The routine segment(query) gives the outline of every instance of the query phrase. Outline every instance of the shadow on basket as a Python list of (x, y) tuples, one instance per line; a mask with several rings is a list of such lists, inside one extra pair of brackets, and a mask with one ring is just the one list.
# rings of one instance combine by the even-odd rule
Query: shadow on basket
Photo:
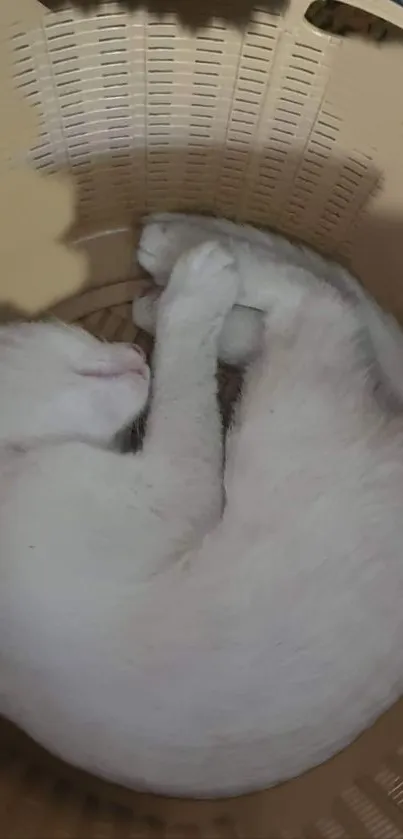
[(352, 171), (351, 157), (331, 155), (319, 157), (302, 148), (287, 154), (286, 166), (277, 149), (266, 149), (259, 152), (246, 152), (207, 145), (195, 150), (189, 148), (153, 147), (147, 152), (132, 152), (130, 157), (115, 155), (99, 156), (83, 169), (78, 166), (60, 173), (73, 181), (75, 200), (74, 225), (66, 234), (66, 242), (84, 251), (87, 263), (86, 280), (82, 290), (139, 278), (133, 255), (143, 215), (154, 212), (171, 211), (205, 213), (268, 228), (309, 246), (347, 265), (384, 307), (391, 311), (403, 322), (403, 297), (401, 289), (401, 245), (403, 237), (403, 203), (388, 201), (388, 187), (377, 168), (371, 162)]
[[(256, 5), (255, 0), (233, 0), (229, 3), (224, 3), (220, 0), (204, 0), (203, 4), (190, 3), (189, 0), (119, 0), (120, 5), (127, 10), (132, 11), (143, 9), (162, 18), (174, 14), (184, 26), (194, 29), (207, 24), (214, 19), (218, 19), (234, 25), (244, 25), (250, 18), (252, 12)], [(101, 6), (101, 0), (39, 0), (48, 10), (57, 11), (71, 6), (89, 14)], [(280, 10), (287, 6), (287, 0), (262, 0), (261, 7), (272, 12)]]

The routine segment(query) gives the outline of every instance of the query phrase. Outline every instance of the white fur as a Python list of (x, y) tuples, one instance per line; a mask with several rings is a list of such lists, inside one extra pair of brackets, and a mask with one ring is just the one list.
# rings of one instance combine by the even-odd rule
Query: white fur
[[(283, 236), (226, 220), (203, 216), (177, 213), (159, 213), (146, 218), (136, 256), (138, 261), (153, 277), (158, 286), (164, 286), (175, 262), (184, 251), (209, 239), (215, 239), (233, 254), (235, 270), (239, 273), (240, 291), (238, 305), (226, 317), (219, 343), (219, 358), (230, 364), (245, 364), (255, 356), (261, 342), (262, 320), (258, 309), (267, 310), (267, 290), (270, 283), (276, 282), (279, 270), (287, 275), (287, 267), (291, 276), (294, 269), (305, 269), (312, 277), (329, 283), (360, 309), (360, 317), (366, 328), (366, 335), (372, 346), (383, 380), (399, 401), (403, 403), (403, 377), (401, 373), (403, 354), (403, 337), (394, 320), (382, 312), (357, 281), (345, 268), (302, 245), (291, 242)], [(153, 334), (155, 330), (158, 293), (152, 293), (133, 302), (133, 317), (138, 326)]]
[[(173, 265), (183, 252), (213, 237), (233, 254), (235, 267), (240, 277), (240, 294), (237, 306), (230, 312), (225, 320), (219, 344), (219, 356), (222, 361), (235, 365), (244, 365), (254, 357), (259, 349), (263, 320), (260, 310), (266, 310), (266, 302), (261, 293), (270, 278), (275, 279), (278, 267), (301, 267), (309, 271), (317, 278), (324, 279), (347, 290), (355, 296), (359, 285), (343, 268), (309, 249), (293, 243), (276, 234), (260, 231), (248, 225), (240, 225), (226, 220), (203, 216), (175, 213), (161, 213), (146, 218), (136, 255), (141, 266), (151, 274), (158, 287), (165, 286)], [(148, 332), (155, 335), (156, 313), (158, 293), (153, 292), (135, 300), (133, 306), (133, 318), (136, 325)]]
[[(264, 323), (262, 312), (255, 309), (235, 305), (225, 318), (219, 338), (218, 349), (219, 359), (226, 364), (238, 366), (244, 366), (256, 356), (261, 346)], [(160, 289), (154, 289), (141, 296), (136, 297), (133, 303), (133, 319), (136, 326), (152, 335), (156, 333), (158, 303), (160, 296)]]
[[(402, 419), (381, 411), (368, 384), (369, 366), (357, 351), (357, 309), (301, 268), (279, 270), (275, 281), (266, 278), (267, 327), (262, 354), (250, 367), (237, 421), (228, 443), (225, 475), (226, 507), (222, 517), (221, 441), (215, 393), (215, 368), (219, 331), (239, 292), (231, 256), (209, 243), (179, 261), (159, 307), (155, 377), (151, 416), (142, 454), (122, 456), (99, 445), (113, 403), (117, 428), (128, 420), (126, 395), (118, 388), (120, 377), (107, 379), (108, 399), (93, 397), (97, 379), (80, 377), (81, 366), (98, 368), (97, 353), (114, 366), (116, 347), (100, 345), (80, 333), (60, 329), (57, 352), (45, 326), (29, 327), (16, 358), (13, 352), (13, 329), (0, 336), (0, 394), (6, 381), (8, 423), (1, 437), (0, 572), (0, 710), (65, 759), (104, 776), (141, 789), (184, 795), (224, 795), (265, 786), (303, 771), (343, 747), (401, 694), (403, 673), (403, 619), (402, 506), (403, 490)], [(58, 409), (53, 432), (48, 411), (45, 426), (31, 427), (31, 419), (42, 415), (39, 403), (67, 407), (67, 421)], [(129, 376), (134, 416), (144, 401), (144, 378)]]

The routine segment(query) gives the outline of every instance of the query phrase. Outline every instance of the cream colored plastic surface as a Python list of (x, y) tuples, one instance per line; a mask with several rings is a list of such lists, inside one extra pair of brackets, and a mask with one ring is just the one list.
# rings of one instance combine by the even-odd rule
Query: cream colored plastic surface
[[(273, 226), (348, 262), (383, 302), (402, 314), (399, 261), (402, 226), (403, 169), (401, 162), (403, 98), (397, 93), (402, 64), (402, 43), (394, 39), (380, 45), (324, 35), (305, 21), (306, 0), (291, 0), (283, 13), (272, 14), (257, 8), (244, 32), (217, 21), (195, 34), (181, 28), (172, 15), (161, 19), (143, 10), (131, 15), (114, 3), (105, 3), (85, 17), (77, 11), (46, 12), (36, 0), (2, 0), (15, 17), (6, 34), (11, 37), (12, 73), (22, 95), (35, 108), (39, 124), (38, 139), (30, 144), (29, 162), (40, 171), (66, 174), (75, 189), (74, 198), (65, 186), (63, 212), (74, 214), (73, 236), (110, 233), (107, 239), (80, 245), (90, 256), (85, 278), (82, 267), (70, 268), (70, 284), (111, 282), (128, 274), (130, 266), (131, 227), (145, 211), (166, 208), (206, 211)], [(361, 0), (357, 5), (402, 25), (403, 9), (388, 0)], [(50, 197), (37, 204), (36, 222), (46, 225), (54, 212)], [(55, 299), (65, 291), (59, 270), (53, 292)], [(47, 270), (42, 281), (51, 301)]]
[[(0, 89), (3, 115), (0, 146), (0, 248), (2, 259), (0, 303), (4, 315), (17, 311), (28, 316), (52, 308), (67, 319), (79, 321), (107, 338), (133, 338), (129, 304), (138, 286), (131, 258), (136, 226), (144, 212), (163, 209), (200, 210), (277, 228), (347, 262), (379, 299), (403, 318), (401, 269), (403, 242), (403, 97), (400, 92), (403, 63), (403, 40), (397, 36), (379, 44), (324, 35), (305, 21), (306, 1), (293, 0), (278, 14), (257, 7), (244, 31), (217, 21), (195, 33), (182, 29), (173, 16), (160, 19), (143, 10), (131, 15), (109, 1), (84, 16), (72, 10), (49, 14), (34, 0), (0, 0)], [(43, 757), (5, 727), (2, 734), (12, 750), (0, 768), (0, 835), (11, 839), (48, 837), (212, 837), (346, 839), (403, 837), (403, 751), (403, 706), (399, 704), (356, 744), (325, 766), (279, 789), (232, 802), (180, 803), (125, 793), (70, 772), (68, 785), (59, 781), (65, 770), (52, 760), (39, 772)], [(360, 0), (355, 4), (403, 28), (403, 9), (388, 0)]]

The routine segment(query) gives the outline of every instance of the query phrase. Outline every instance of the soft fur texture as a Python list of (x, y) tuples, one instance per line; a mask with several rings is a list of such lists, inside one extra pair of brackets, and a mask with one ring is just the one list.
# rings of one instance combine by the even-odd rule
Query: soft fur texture
[(403, 380), (401, 369), (403, 354), (403, 337), (395, 322), (383, 313), (351, 274), (338, 264), (299, 244), (293, 243), (280, 235), (259, 230), (249, 225), (236, 224), (227, 220), (203, 216), (175, 213), (161, 213), (146, 218), (135, 259), (150, 273), (158, 288), (135, 300), (133, 306), (133, 317), (136, 325), (155, 335), (159, 288), (165, 286), (175, 261), (188, 249), (212, 238), (230, 251), (234, 260), (234, 270), (238, 273), (240, 286), (238, 304), (230, 311), (225, 319), (219, 341), (219, 357), (228, 364), (245, 365), (255, 357), (260, 347), (263, 327), (263, 316), (266, 306), (266, 285), (277, 281), (279, 274), (291, 277), (295, 269), (302, 269), (314, 279), (327, 282), (340, 291), (351, 304), (360, 307), (359, 317), (365, 328), (365, 338), (372, 346), (372, 355), (378, 359), (382, 378), (403, 406)]
[[(260, 349), (264, 330), (264, 319), (261, 311), (239, 305), (235, 305), (225, 318), (218, 342), (218, 356), (221, 361), (230, 365), (243, 367), (255, 358)], [(133, 319), (136, 326), (152, 335), (156, 333), (158, 303), (162, 290), (158, 288), (152, 290), (141, 296), (136, 297), (133, 303)]]
[[(359, 309), (301, 267), (281, 267), (254, 291), (267, 313), (262, 355), (250, 366), (235, 426), (228, 442), (225, 476), (226, 507), (222, 515), (221, 433), (216, 401), (215, 369), (219, 334), (228, 311), (242, 294), (232, 257), (218, 245), (206, 244), (181, 258), (159, 306), (155, 374), (150, 421), (142, 453), (132, 457), (107, 450), (114, 433), (139, 411), (147, 398), (148, 380), (142, 358), (129, 348), (101, 344), (79, 331), (44, 325), (10, 328), (0, 332), (0, 391), (6, 410), (0, 421), (1, 494), (0, 513), (0, 710), (65, 759), (106, 777), (145, 790), (200, 796), (232, 794), (269, 785), (298, 773), (341, 749), (401, 694), (403, 673), (403, 618), (402, 507), (403, 488), (402, 419), (380, 408), (369, 385), (371, 364), (362, 351)], [(400, 333), (388, 331), (371, 308), (377, 331), (398, 359)]]

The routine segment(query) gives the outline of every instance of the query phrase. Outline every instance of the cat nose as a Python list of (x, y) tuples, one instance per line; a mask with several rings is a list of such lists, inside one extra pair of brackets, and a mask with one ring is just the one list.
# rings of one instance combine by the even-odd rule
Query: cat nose
[(143, 349), (137, 344), (133, 344), (132, 347), (133, 350), (139, 355), (142, 360), (146, 362), (147, 360), (146, 354), (145, 353)]

